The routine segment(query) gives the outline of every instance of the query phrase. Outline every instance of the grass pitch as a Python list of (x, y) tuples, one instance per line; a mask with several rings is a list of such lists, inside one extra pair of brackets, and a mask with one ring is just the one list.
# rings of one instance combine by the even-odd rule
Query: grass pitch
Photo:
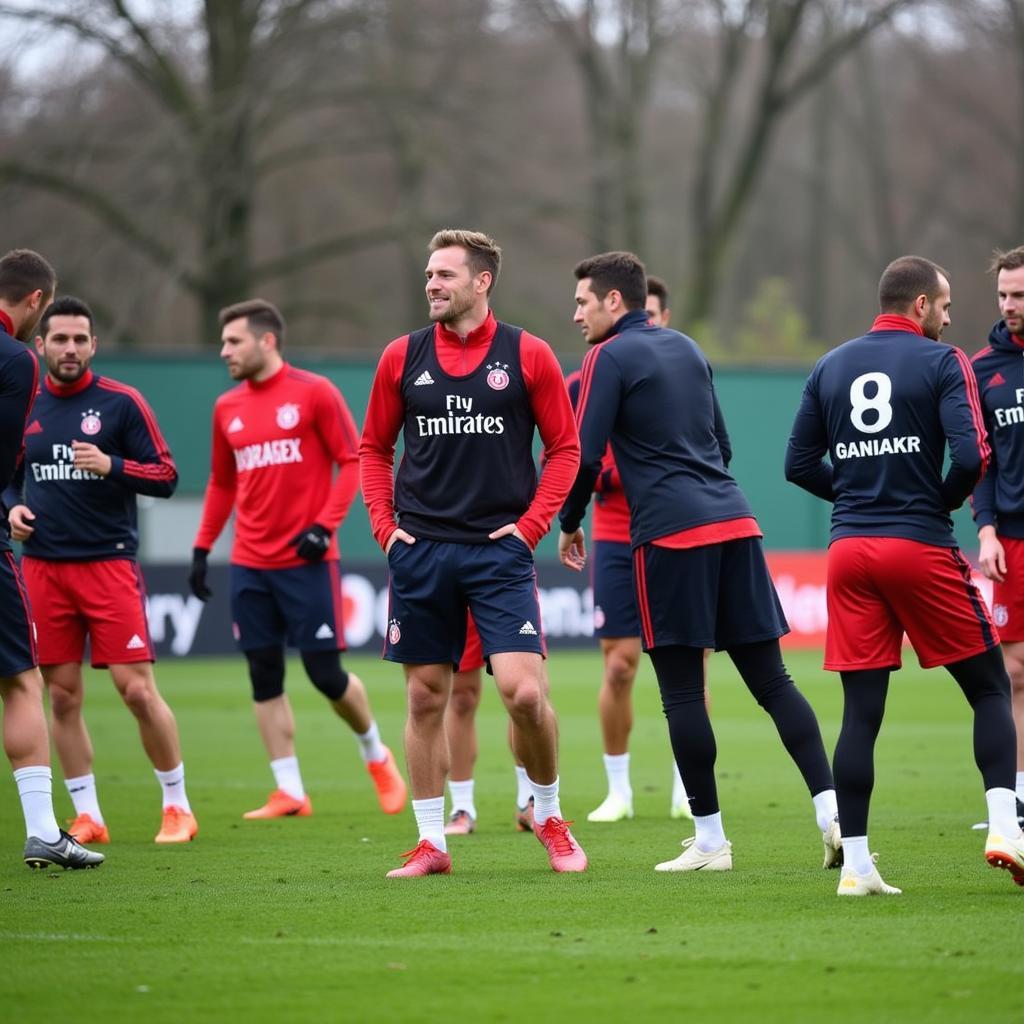
[[(181, 725), (190, 797), (200, 823), (200, 837), (187, 847), (156, 847), (160, 794), (126, 711), (103, 673), (90, 673), (88, 707), (101, 800), (112, 837), (106, 865), (92, 872), (31, 873), (19, 860), (24, 831), (10, 774), (0, 782), (0, 1018), (10, 1022), (58, 1019), (70, 1010), (81, 1021), (345, 1021), (678, 1020), (691, 1014), (704, 1021), (1022, 1021), (1024, 891), (983, 862), (983, 835), (968, 828), (985, 814), (980, 781), (971, 757), (969, 711), (948, 675), (909, 667), (895, 676), (879, 747), (871, 836), (884, 878), (904, 889), (903, 897), (842, 900), (835, 896), (837, 873), (821, 871), (821, 846), (809, 800), (769, 721), (744, 690), (726, 656), (712, 658), (711, 678), (722, 806), (736, 866), (730, 874), (660, 875), (651, 870), (692, 831), (667, 817), (671, 778), (667, 735), (647, 662), (637, 684), (632, 769), (637, 819), (616, 825), (589, 825), (584, 818), (606, 792), (595, 706), (600, 656), (556, 653), (549, 664), (561, 729), (563, 807), (592, 862), (583, 876), (555, 876), (535, 838), (512, 831), (514, 780), (498, 698), (487, 692), (479, 718), (481, 752), (477, 774), (478, 832), (451, 840), (452, 876), (389, 882), (383, 876), (416, 841), (411, 811), (393, 818), (380, 814), (353, 741), (291, 662), (289, 691), (299, 720), (298, 752), (315, 811), (313, 818), (242, 822), (240, 813), (261, 803), (273, 785), (252, 718), (242, 659), (160, 664), (157, 677)], [(400, 751), (404, 695), (398, 668), (354, 656), (346, 663), (367, 681), (386, 742)], [(790, 668), (817, 711), (830, 751), (837, 735), (841, 702), (837, 680), (820, 671), (817, 654), (789, 657)], [(71, 811), (60, 779), (54, 784), (59, 817)]]

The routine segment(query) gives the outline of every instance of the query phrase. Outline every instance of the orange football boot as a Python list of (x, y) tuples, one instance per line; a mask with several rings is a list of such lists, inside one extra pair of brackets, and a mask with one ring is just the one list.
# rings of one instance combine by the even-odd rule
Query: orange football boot
[(414, 849), (400, 855), (407, 860), (404, 865), (387, 873), (386, 878), (418, 877), (432, 874), (450, 874), (451, 868), (451, 859), (448, 853), (439, 850), (428, 840), (424, 839), (420, 841)]
[(198, 834), (198, 824), (193, 814), (176, 805), (168, 805), (163, 811), (161, 828), (155, 838), (155, 842), (161, 844), (190, 842)]
[(261, 807), (243, 814), (244, 819), (262, 819), (292, 816), (306, 817), (312, 815), (312, 806), (308, 794), (301, 800), (296, 799), (279, 788), (271, 793), (265, 805)]
[(76, 816), (70, 824), (67, 831), (77, 842), (83, 845), (96, 843), (105, 844), (110, 842), (109, 832), (106, 826), (98, 823), (87, 813), (83, 813)]
[(390, 749), (385, 747), (386, 757), (383, 761), (367, 762), (367, 768), (376, 790), (379, 803), (383, 811), (388, 814), (399, 814), (406, 804), (407, 789)]

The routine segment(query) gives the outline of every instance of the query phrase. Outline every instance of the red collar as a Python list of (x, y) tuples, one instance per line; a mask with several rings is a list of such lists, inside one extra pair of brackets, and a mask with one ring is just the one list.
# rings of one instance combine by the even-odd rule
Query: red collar
[(497, 322), (492, 312), (488, 310), (488, 315), (481, 325), (469, 332), (464, 340), (457, 334), (441, 323), (436, 323), (436, 333), (435, 338), (439, 342), (461, 346), (470, 347), (482, 344), (489, 344), (493, 338), (497, 327)]
[(258, 390), (269, 388), (282, 379), (289, 366), (286, 362), (283, 362), (281, 368), (269, 377), (259, 381), (251, 379), (246, 382), (251, 388)]
[(13, 321), (9, 315), (1, 309), (0, 311), (0, 328), (3, 328), (6, 332), (12, 336), (14, 336), (14, 328)]
[(45, 387), (49, 393), (61, 398), (67, 398), (82, 392), (91, 385), (94, 379), (94, 374), (89, 368), (77, 381), (67, 384), (54, 380), (47, 372), (44, 378)]
[(880, 314), (875, 319), (869, 332), (888, 331), (896, 331), (913, 333), (923, 337), (923, 331), (919, 324), (907, 317), (896, 314)]

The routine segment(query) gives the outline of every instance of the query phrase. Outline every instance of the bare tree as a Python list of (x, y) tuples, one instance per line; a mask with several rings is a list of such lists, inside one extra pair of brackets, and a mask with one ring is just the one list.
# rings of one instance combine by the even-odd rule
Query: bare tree
[[(298, 115), (308, 116), (319, 100), (314, 83), (326, 60), (327, 39), (337, 46), (362, 17), (360, 3), (323, 0), (205, 0), (197, 9), (200, 47), (190, 46), (173, 25), (138, 16), (126, 0), (72, 0), (61, 4), (30, 6), (0, 5), (0, 18), (67, 32), (96, 47), (144, 95), (169, 134), (167, 158), (180, 161), (177, 171), (188, 179), (190, 201), (172, 209), (156, 201), (161, 213), (134, 208), (104, 183), (62, 161), (10, 155), (0, 160), (0, 180), (59, 195), (85, 210), (132, 249), (164, 271), (199, 302), (201, 336), (216, 338), (216, 310), (275, 278), (390, 239), (395, 234), (389, 222), (358, 230), (344, 230), (295, 246), (261, 262), (254, 259), (254, 208), (263, 176), (323, 152), (323, 141), (295, 145), (262, 160), (260, 146)], [(167, 218), (190, 220), (191, 244), (183, 246), (168, 242)]]
[[(783, 117), (871, 34), (917, 0), (882, 0), (876, 3), (842, 3), (833, 27), (814, 47), (803, 40), (826, 0), (711, 0), (707, 7), (715, 22), (716, 66), (703, 91), (702, 129), (691, 196), (691, 272), (683, 304), (684, 324), (700, 324), (710, 316), (732, 243), (765, 166), (773, 139)], [(757, 66), (750, 91), (741, 90), (748, 67)], [(751, 109), (745, 118), (739, 108), (740, 93)]]

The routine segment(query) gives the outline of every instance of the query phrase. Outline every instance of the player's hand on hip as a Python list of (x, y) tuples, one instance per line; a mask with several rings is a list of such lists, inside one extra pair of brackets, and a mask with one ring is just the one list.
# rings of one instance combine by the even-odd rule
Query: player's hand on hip
[(495, 530), (488, 535), (490, 540), (497, 540), (507, 536), (514, 536), (524, 544), (532, 551), (532, 547), (518, 528), (517, 523), (509, 523)]
[(192, 567), (188, 580), (191, 593), (200, 600), (205, 602), (213, 595), (206, 582), (207, 572), (207, 563), (208, 549), (198, 548), (193, 549)]
[(309, 562), (318, 562), (322, 560), (329, 549), (331, 538), (331, 531), (316, 522), (301, 531), (288, 542), (296, 548), (296, 554), (301, 558)]
[(395, 543), (400, 541), (405, 544), (410, 545), (416, 543), (416, 538), (399, 527), (396, 527), (389, 537), (384, 547), (385, 554), (389, 554)]
[(26, 505), (15, 505), (9, 510), (8, 519), (13, 539), (19, 542), (26, 541), (34, 532), (34, 527), (28, 524), (37, 518)]
[(586, 563), (586, 552), (583, 528), (579, 528), (574, 532), (570, 534), (563, 531), (559, 533), (558, 547), (560, 560), (566, 567), (578, 572), (582, 570)]
[(993, 527), (984, 527), (979, 533), (980, 544), (979, 563), (981, 569), (986, 578), (1001, 583), (1005, 581), (1006, 571), (1005, 551), (995, 532)]
[(72, 445), (74, 460), (74, 468), (90, 472), (105, 477), (111, 472), (112, 464), (111, 457), (103, 452), (95, 445), (91, 443), (73, 440)]

